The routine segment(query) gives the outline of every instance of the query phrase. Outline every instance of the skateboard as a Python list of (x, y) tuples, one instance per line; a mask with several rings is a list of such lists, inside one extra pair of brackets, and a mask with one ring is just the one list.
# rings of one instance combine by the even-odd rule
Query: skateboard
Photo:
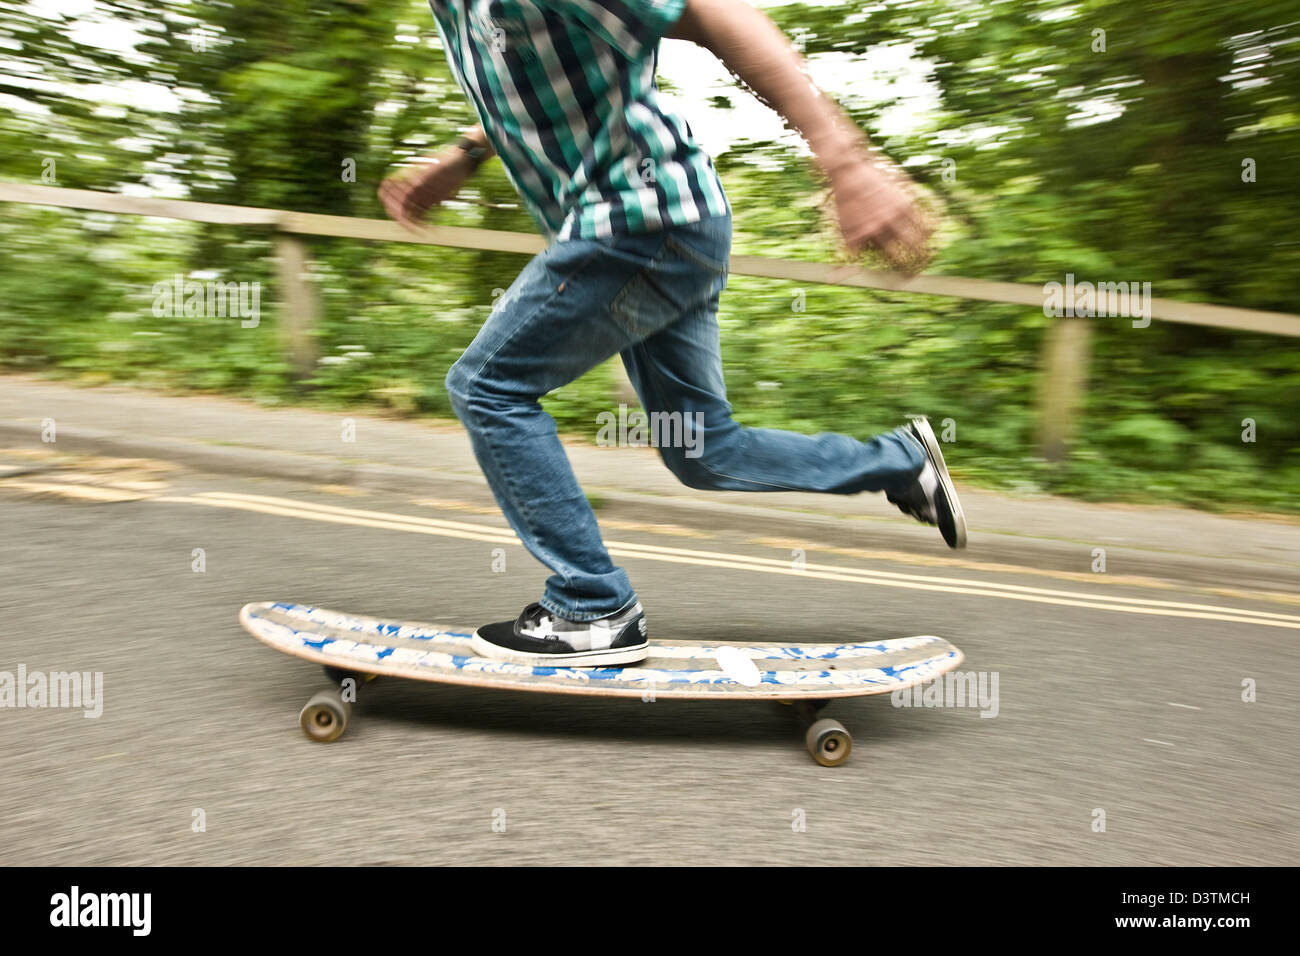
[(289, 655), (322, 664), (334, 687), (315, 694), (299, 712), (302, 732), (316, 742), (337, 740), (349, 724), (356, 687), (376, 677), (385, 676), (498, 689), (563, 694), (657, 699), (766, 700), (789, 704), (805, 725), (805, 743), (811, 756), (822, 766), (840, 766), (852, 751), (852, 738), (841, 722), (819, 714), (832, 699), (884, 694), (932, 679), (959, 666), (963, 652), (937, 636), (920, 636), (866, 643), (823, 644), (735, 642), (725, 645), (669, 640), (651, 642), (648, 659), (635, 665), (585, 668), (527, 665), (475, 656), (471, 648), (472, 632), (430, 624), (379, 619), (296, 604), (267, 602), (244, 605), (239, 615), (241, 625), (258, 640)]

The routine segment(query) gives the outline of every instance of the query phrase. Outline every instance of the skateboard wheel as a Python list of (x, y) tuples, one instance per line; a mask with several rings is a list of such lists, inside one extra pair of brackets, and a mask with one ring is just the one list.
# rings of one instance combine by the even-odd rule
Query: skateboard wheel
[(300, 725), (305, 734), (315, 742), (332, 742), (342, 735), (347, 726), (351, 711), (351, 704), (340, 699), (337, 690), (332, 689), (319, 692), (309, 700), (300, 713)]
[(824, 766), (838, 766), (846, 761), (852, 749), (851, 736), (843, 725), (834, 719), (824, 718), (813, 722), (807, 729), (805, 740), (809, 752), (818, 763)]

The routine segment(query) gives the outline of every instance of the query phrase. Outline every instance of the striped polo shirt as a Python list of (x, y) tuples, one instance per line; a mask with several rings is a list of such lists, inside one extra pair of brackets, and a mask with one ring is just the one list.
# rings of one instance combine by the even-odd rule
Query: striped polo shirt
[(680, 17), (686, 0), (429, 0), (453, 74), (470, 100), (509, 177), (544, 232), (555, 239), (602, 238), (616, 234), (641, 233), (730, 213), (730, 208), (709, 157), (694, 141), (685, 121), (661, 105), (655, 79), (659, 40)]

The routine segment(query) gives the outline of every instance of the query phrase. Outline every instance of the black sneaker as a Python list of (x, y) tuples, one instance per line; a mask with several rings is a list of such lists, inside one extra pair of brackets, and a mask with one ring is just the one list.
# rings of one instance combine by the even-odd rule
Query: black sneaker
[(589, 622), (573, 622), (557, 617), (537, 603), (530, 604), (516, 620), (487, 625), (476, 630), (472, 642), (473, 651), (480, 656), (517, 663), (575, 667), (622, 665), (640, 662), (648, 656), (647, 626), (642, 606), (635, 600), (632, 605), (613, 615)]
[(919, 444), (926, 455), (926, 463), (911, 485), (900, 492), (890, 492), (886, 494), (887, 499), (905, 513), (924, 523), (937, 526), (948, 546), (953, 549), (965, 548), (967, 539), (966, 521), (936, 437), (927, 419), (918, 416), (903, 430)]

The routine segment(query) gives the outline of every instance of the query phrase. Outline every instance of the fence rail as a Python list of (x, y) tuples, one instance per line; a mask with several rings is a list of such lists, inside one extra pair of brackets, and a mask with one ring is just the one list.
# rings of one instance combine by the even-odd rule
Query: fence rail
[[(237, 226), (264, 227), (273, 230), (287, 345), (294, 366), (303, 374), (313, 365), (312, 330), (319, 309), (308, 273), (308, 247), (295, 236), (316, 236), (422, 244), (486, 251), (533, 254), (545, 248), (546, 240), (533, 234), (433, 225), (416, 234), (388, 221), (115, 194), (32, 184), (0, 183), (0, 201)], [(730, 269), (734, 275), (959, 298), (1041, 308), (1046, 296), (1041, 285), (1000, 282), (936, 275), (905, 276), (861, 267), (737, 255), (731, 257)], [(1092, 319), (1062, 316), (1047, 337), (1044, 348), (1042, 385), (1039, 395), (1041, 439), (1044, 454), (1053, 461), (1063, 456), (1086, 385)], [(1151, 318), (1163, 321), (1300, 338), (1300, 316), (1289, 314), (1151, 297), (1148, 301)]]

